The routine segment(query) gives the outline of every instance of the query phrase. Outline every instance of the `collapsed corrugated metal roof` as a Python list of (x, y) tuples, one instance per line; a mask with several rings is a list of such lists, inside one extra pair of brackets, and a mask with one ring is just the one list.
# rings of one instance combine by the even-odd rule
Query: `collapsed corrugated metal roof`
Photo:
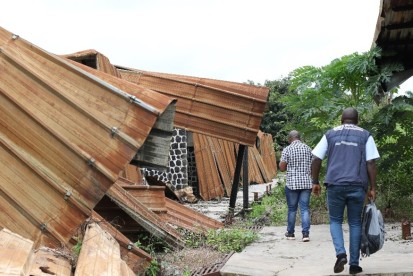
[(413, 75), (413, 23), (413, 0), (381, 0), (380, 9), (373, 40), (372, 47), (379, 46), (382, 50), (382, 57), (376, 61), (380, 66), (384, 66), (390, 64), (398, 63), (403, 65), (404, 69), (403, 71), (395, 73), (391, 78), (391, 80), (382, 84), (382, 88), (386, 91), (388, 91), (394, 87), (399, 85), (405, 81)]
[(96, 50), (90, 49), (78, 52), (72, 54), (64, 55), (62, 56), (64, 57), (85, 65), (91, 68), (95, 68), (99, 71), (104, 72), (113, 76), (115, 76), (119, 78), (121, 77), (116, 68), (112, 65), (107, 57), (101, 53), (97, 52)]
[(8, 212), (0, 212), (0, 225), (22, 236), (46, 245), (68, 243), (74, 231), (91, 213), (94, 207), (116, 180), (119, 174), (132, 159), (143, 145), (159, 116), (174, 101), (164, 102), (162, 110), (141, 101), (135, 96), (73, 65), (65, 59), (49, 53), (26, 41), (0, 27), (0, 108), (2, 116), (0, 118), (0, 164), (2, 171), (0, 178), (0, 209)]
[(178, 99), (176, 110), (175, 125), (177, 127), (186, 129), (193, 132), (215, 137), (246, 145), (252, 146), (255, 142), (256, 136), (259, 130), (269, 91), (268, 87), (261, 87), (225, 81), (202, 78), (151, 72), (116, 66), (122, 77), (122, 78), (145, 87)]
[(168, 161), (169, 145), (172, 134), (173, 125), (173, 121), (175, 114), (175, 105), (165, 105), (165, 102), (170, 102), (171, 98), (156, 92), (126, 81), (120, 80), (120, 75), (114, 66), (110, 62), (108, 58), (102, 54), (94, 50), (87, 50), (62, 56), (68, 59), (74, 61), (73, 64), (106, 81), (137, 97), (142, 101), (158, 108), (167, 106), (167, 110), (164, 110), (153, 127), (144, 143), (131, 162), (132, 163), (143, 168), (149, 168), (163, 171), (167, 168)]
[[(131, 265), (129, 259), (122, 252), (122, 247), (115, 238), (117, 233), (112, 233), (106, 230), (106, 224), (90, 221), (84, 226), (84, 230), (81, 246), (77, 247), (80, 252), (79, 256), (76, 256), (67, 249), (63, 247), (56, 249), (45, 247), (35, 248), (34, 242), (4, 228), (0, 232), (0, 275), (29, 275), (33, 276), (50, 275), (68, 276), (75, 275), (141, 275), (149, 265), (147, 258), (136, 261)], [(129, 244), (130, 248), (137, 248), (133, 244)]]
[[(194, 133), (193, 140), (198, 177), (199, 193), (203, 200), (210, 200), (216, 198), (220, 198), (231, 195), (232, 188), (236, 163), (236, 158), (239, 145), (235, 143), (216, 138)], [(277, 174), (276, 160), (271, 135), (264, 135), (260, 132), (258, 139), (260, 142), (252, 147), (248, 147), (249, 152), (248, 157), (248, 183), (269, 183)]]

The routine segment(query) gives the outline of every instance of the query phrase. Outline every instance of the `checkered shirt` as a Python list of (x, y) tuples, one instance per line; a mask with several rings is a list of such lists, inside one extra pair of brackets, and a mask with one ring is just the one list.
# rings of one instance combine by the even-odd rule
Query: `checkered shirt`
[(311, 165), (312, 155), (310, 147), (299, 140), (295, 140), (288, 146), (283, 150), (280, 161), (283, 161), (287, 163), (287, 176), (286, 183), (287, 187), (292, 190), (303, 189), (312, 189), (311, 170)]

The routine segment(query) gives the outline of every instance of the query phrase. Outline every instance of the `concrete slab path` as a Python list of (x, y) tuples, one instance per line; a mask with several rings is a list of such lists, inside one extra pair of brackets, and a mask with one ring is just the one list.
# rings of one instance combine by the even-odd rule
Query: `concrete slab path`
[[(340, 273), (334, 273), (333, 268), (336, 258), (329, 230), (329, 225), (312, 225), (310, 232), (311, 242), (302, 242), (299, 235), (296, 240), (286, 240), (284, 234), (286, 230), (286, 226), (276, 227), (264, 227), (259, 233), (259, 240), (248, 246), (240, 253), (233, 254), (220, 271), (221, 275), (225, 276), (234, 275), (271, 276), (275, 275), (284, 276), (288, 275), (292, 276), (329, 275), (349, 275), (349, 267), (347, 264), (344, 271)], [(382, 249), (368, 257), (362, 258), (360, 262), (363, 272), (356, 275), (413, 275), (413, 240), (401, 240), (401, 224), (386, 224), (386, 240)], [(345, 232), (346, 249), (348, 250), (348, 229), (347, 225), (342, 225)]]

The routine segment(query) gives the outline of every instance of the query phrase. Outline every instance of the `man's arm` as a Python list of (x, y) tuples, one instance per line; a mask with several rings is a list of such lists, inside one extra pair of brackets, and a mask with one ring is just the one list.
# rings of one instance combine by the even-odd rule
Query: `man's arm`
[(371, 201), (374, 201), (376, 198), (376, 179), (377, 171), (375, 161), (374, 159), (367, 161), (367, 169), (369, 180), (370, 185), (370, 189), (368, 193), (368, 196)]
[(312, 192), (317, 196), (319, 196), (321, 191), (321, 188), (319, 184), (319, 175), (321, 167), (322, 161), (321, 159), (313, 155), (313, 157), (311, 165), (311, 175), (313, 183)]
[(279, 166), (280, 171), (282, 171), (282, 172), (286, 171), (287, 167), (287, 163), (284, 161), (280, 161)]

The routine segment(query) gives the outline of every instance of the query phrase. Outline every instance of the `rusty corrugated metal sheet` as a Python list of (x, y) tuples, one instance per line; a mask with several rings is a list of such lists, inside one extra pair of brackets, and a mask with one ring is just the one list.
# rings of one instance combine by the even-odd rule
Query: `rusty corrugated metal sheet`
[(29, 239), (24, 238), (8, 229), (3, 228), (0, 232), (0, 275), (28, 275), (30, 267), (27, 262), (33, 254), (34, 243)]
[[(166, 223), (160, 220), (158, 216), (133, 196), (122, 188), (122, 186), (125, 180), (120, 177), (115, 184), (108, 190), (107, 195), (111, 200), (131, 218), (137, 222), (143, 228), (158, 238), (164, 240), (169, 245), (173, 247), (182, 247), (184, 244), (180, 233)], [(95, 211), (99, 213), (99, 209)], [(126, 184), (128, 185), (128, 180)]]
[(413, 75), (413, 23), (413, 0), (380, 0), (380, 8), (373, 39), (372, 47), (379, 46), (382, 50), (381, 57), (376, 59), (377, 65), (382, 66), (391, 65), (397, 63), (402, 64), (404, 69), (403, 71), (394, 73), (389, 80), (387, 79), (382, 82), (383, 90), (388, 91), (394, 87), (399, 85), (408, 79)]
[(137, 274), (143, 273), (150, 264), (152, 258), (149, 254), (132, 243), (130, 239), (129, 239), (110, 223), (97, 213), (98, 212), (93, 211), (91, 217), (88, 221), (97, 222), (103, 230), (107, 232), (116, 239), (120, 246), (122, 260), (124, 260), (129, 267)]
[[(236, 157), (238, 152), (239, 144), (212, 137), (194, 133), (193, 139), (198, 177), (198, 182), (200, 195), (203, 200), (209, 200), (231, 195), (234, 174), (236, 163)], [(248, 183), (260, 183), (271, 182), (277, 172), (273, 162), (275, 162), (275, 154), (271, 137), (268, 138), (260, 145), (260, 152), (256, 146), (248, 147)], [(260, 136), (266, 137), (264, 134)]]
[(260, 125), (267, 100), (269, 90), (268, 88), (217, 80), (150, 72), (133, 69), (117, 67), (123, 79), (136, 83), (140, 85), (164, 94), (178, 99), (176, 110), (175, 126), (181, 128), (194, 132), (227, 140), (247, 145), (253, 145)]
[(27, 275), (34, 276), (56, 275), (61, 276), (72, 276), (72, 261), (71, 256), (64, 255), (67, 252), (56, 251), (52, 249), (44, 247), (42, 247), (35, 251), (35, 256), (31, 264), (30, 273)]
[(275, 151), (273, 138), (271, 134), (262, 132), (263, 131), (259, 131), (258, 135), (259, 142), (256, 146), (262, 158), (266, 173), (268, 179), (272, 179), (276, 177), (277, 175), (277, 164), (276, 155)]
[[(104, 81), (128, 93), (141, 103), (156, 108), (160, 113), (144, 143), (139, 149), (132, 161), (133, 164), (141, 167), (157, 169), (161, 171), (165, 171), (168, 165), (169, 148), (174, 126), (175, 106), (176, 100), (172, 98), (121, 79), (117, 77), (95, 69), (77, 62), (70, 60), (71, 63)], [(143, 116), (142, 121), (147, 120)]]
[(129, 267), (124, 274), (122, 272), (122, 263), (124, 262), (121, 258), (120, 247), (116, 240), (110, 235), (107, 232), (103, 231), (99, 225), (95, 223), (92, 223), (87, 225), (85, 236), (84, 236), (78, 262), (77, 263), (74, 275), (76, 276), (91, 275), (117, 275), (121, 276), (126, 275), (132, 275), (134, 274)]
[(0, 212), (0, 226), (5, 227), (25, 237), (47, 245), (65, 243), (69, 241), (75, 228), (89, 216), (93, 208), (117, 179), (118, 175), (131, 160), (147, 138), (161, 111), (150, 105), (137, 101), (135, 97), (71, 64), (67, 60), (47, 52), (5, 30), (0, 27), (0, 111), (2, 115), (0, 119), (0, 209), (8, 211)]
[[(82, 243), (80, 256), (75, 256), (75, 253), (64, 247), (56, 249), (45, 247), (35, 248), (34, 242), (4, 228), (0, 232), (0, 275), (29, 275), (33, 276), (54, 275), (64, 276), (77, 275), (141, 275), (146, 270), (152, 257), (137, 247), (128, 240), (127, 247), (122, 244), (124, 236), (115, 230), (108, 230), (114, 227), (100, 219), (96, 222), (88, 221), (83, 230), (85, 233), (80, 236)], [(105, 273), (110, 268), (115, 269), (110, 273)], [(132, 255), (135, 257), (132, 263), (130, 256)], [(123, 252), (127, 248), (128, 253)], [(103, 272), (98, 272), (98, 270), (103, 270)], [(98, 227), (99, 231), (95, 231)], [(109, 258), (110, 254), (113, 258)], [(93, 232), (89, 231), (91, 228)]]
[(128, 164), (120, 175), (122, 177), (130, 181), (131, 181), (132, 184), (140, 185), (144, 185), (144, 179), (142, 174), (140, 168), (134, 165)]
[(63, 55), (61, 56), (75, 61), (85, 65), (89, 67), (94, 68), (98, 70), (117, 77), (120, 77), (120, 75), (114, 66), (111, 64), (109, 59), (104, 55), (96, 50), (90, 49), (91, 50), (86, 50), (67, 55)]
[(219, 177), (219, 173), (206, 135), (195, 133), (193, 134), (194, 150), (197, 170), (199, 190), (200, 195), (202, 199), (206, 201), (216, 198), (222, 198), (225, 193), (221, 180)]
[(216, 229), (223, 228), (224, 224), (218, 221), (203, 214), (193, 210), (179, 203), (168, 198), (165, 198), (167, 212), (163, 219), (167, 220), (170, 223), (177, 226), (191, 231), (197, 233), (204, 233), (211, 229)]
[[(263, 177), (263, 175), (261, 174), (262, 170), (260, 169), (260, 165), (262, 165), (262, 161), (260, 156), (256, 148), (254, 147), (248, 147), (248, 179), (249, 177), (248, 183), (255, 183), (257, 184), (269, 182)], [(244, 168), (243, 166), (242, 171)]]

